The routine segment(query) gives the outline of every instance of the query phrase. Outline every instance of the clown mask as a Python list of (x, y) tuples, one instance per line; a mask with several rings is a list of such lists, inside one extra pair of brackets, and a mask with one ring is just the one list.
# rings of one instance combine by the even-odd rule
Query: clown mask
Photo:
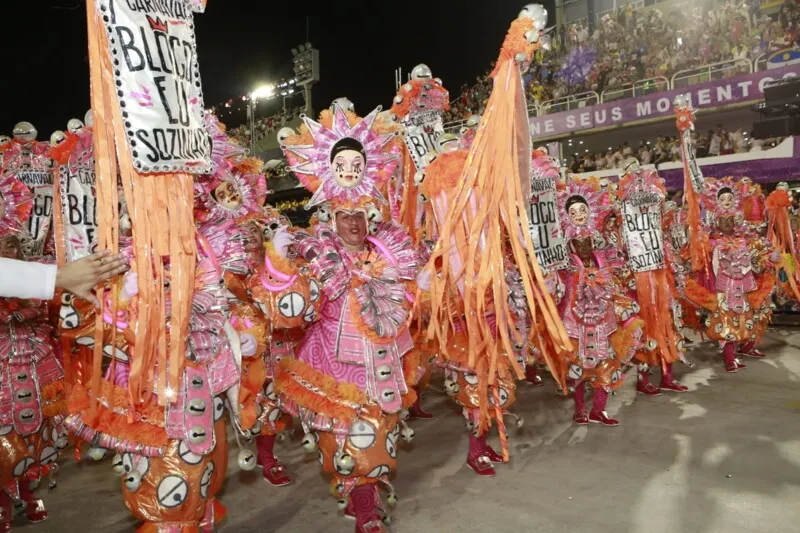
[(574, 202), (568, 209), (568, 215), (572, 221), (575, 225), (581, 227), (586, 225), (588, 219), (589, 213), (589, 209), (587, 204), (582, 202)]
[(350, 138), (346, 138), (335, 145), (331, 157), (331, 169), (335, 180), (338, 185), (347, 189), (357, 186), (363, 178), (365, 170), (366, 163), (362, 145), (354, 139)]
[(232, 210), (234, 210), (240, 207), (242, 203), (242, 199), (241, 195), (232, 184), (226, 181), (224, 181), (215, 188), (212, 194), (217, 202), (223, 207)]

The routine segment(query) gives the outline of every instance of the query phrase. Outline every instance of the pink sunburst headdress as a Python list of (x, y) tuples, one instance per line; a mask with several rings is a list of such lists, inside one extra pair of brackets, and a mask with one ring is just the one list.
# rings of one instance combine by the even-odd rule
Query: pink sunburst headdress
[[(336, 105), (330, 127), (303, 116), (305, 131), (301, 128), (300, 135), (285, 138), (282, 147), (291, 165), (291, 169), (305, 187), (314, 193), (306, 206), (306, 210), (326, 202), (335, 210), (340, 206), (349, 206), (361, 204), (364, 198), (376, 199), (385, 203), (382, 191), (399, 161), (399, 148), (392, 143), (396, 134), (380, 134), (373, 126), (382, 108), (377, 108), (362, 119), (355, 118), (352, 124), (346, 112)], [(361, 153), (364, 168), (356, 168), (344, 178), (343, 174), (348, 170), (338, 167), (334, 159), (340, 151), (352, 151)], [(311, 144), (306, 143), (311, 136)]]

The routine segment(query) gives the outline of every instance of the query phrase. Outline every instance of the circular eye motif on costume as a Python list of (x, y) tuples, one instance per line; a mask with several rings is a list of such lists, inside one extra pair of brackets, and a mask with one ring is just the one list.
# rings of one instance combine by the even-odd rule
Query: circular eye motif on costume
[(324, 456), (322, 452), (320, 451), (318, 451), (318, 460), (321, 466), (322, 465), (324, 464)]
[(318, 282), (312, 279), (309, 283), (309, 295), (311, 302), (316, 302), (319, 297), (320, 292), (320, 288)]
[(507, 404), (509, 399), (509, 395), (508, 391), (504, 388), (500, 387), (498, 393), (500, 404), (501, 407), (506, 405)]
[(616, 383), (618, 382), (622, 379), (623, 375), (621, 371), (617, 370), (612, 373), (611, 380), (612, 383)]
[(25, 457), (14, 466), (13, 471), (13, 475), (16, 477), (22, 476), (28, 469), (30, 467), (37, 461), (32, 457)]
[(570, 379), (577, 380), (581, 378), (583, 373), (583, 369), (580, 366), (576, 365), (571, 365), (569, 368), (568, 372), (568, 376)]
[(179, 506), (184, 503), (187, 497), (189, 488), (187, 483), (182, 477), (175, 475), (170, 475), (163, 478), (158, 485), (157, 492), (158, 501), (161, 506), (167, 508), (174, 508)]
[(43, 449), (40, 455), (40, 465), (46, 465), (54, 462), (58, 459), (58, 454), (57, 450), (53, 447), (48, 446)]
[(390, 467), (386, 465), (380, 465), (369, 472), (366, 476), (368, 478), (379, 478), (383, 476), (388, 475), (391, 471)]
[(477, 385), (479, 381), (479, 377), (475, 374), (469, 373), (464, 373), (464, 379), (467, 384), (472, 385)]
[(214, 405), (214, 420), (215, 422), (221, 419), (224, 413), (224, 400), (220, 397), (214, 397), (213, 401)]
[(208, 492), (211, 482), (213, 473), (215, 469), (215, 466), (213, 462), (209, 462), (205, 468), (200, 481), (200, 494), (203, 499), (207, 498)]
[(292, 292), (281, 297), (278, 301), (278, 307), (281, 315), (290, 318), (294, 318), (300, 316), (303, 312), (305, 308), (305, 298), (300, 293)]
[(10, 426), (0, 426), (0, 436), (4, 436), (7, 435), (13, 431), (13, 426), (9, 425)]
[(270, 411), (267, 416), (268, 421), (272, 422), (276, 422), (281, 416), (282, 414), (280, 410), (276, 408), (275, 408), (271, 410)]
[(314, 321), (316, 318), (316, 314), (315, 310), (313, 306), (309, 306), (305, 311), (303, 315), (303, 319), (306, 323), (310, 323)]
[(392, 458), (396, 458), (397, 454), (397, 446), (400, 434), (400, 428), (398, 424), (387, 435), (386, 440), (386, 447), (388, 455)]
[(375, 443), (376, 437), (376, 429), (372, 424), (366, 421), (360, 420), (352, 424), (349, 431), (349, 438), (350, 442), (354, 448), (361, 450), (367, 449)]
[(194, 465), (198, 464), (203, 460), (202, 456), (195, 454), (189, 449), (188, 445), (185, 441), (181, 441), (179, 444), (178, 454), (182, 461), (190, 465)]
[(121, 475), (125, 473), (124, 466), (123, 458), (120, 454), (116, 454), (112, 459), (112, 469), (116, 474)]

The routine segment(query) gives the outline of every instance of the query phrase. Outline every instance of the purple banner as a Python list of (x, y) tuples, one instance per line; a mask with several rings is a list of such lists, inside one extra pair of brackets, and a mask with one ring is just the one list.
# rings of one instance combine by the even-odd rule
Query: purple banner
[(763, 88), (767, 83), (784, 78), (800, 76), (800, 63), (780, 68), (729, 78), (717, 80), (680, 89), (658, 92), (643, 96), (530, 118), (531, 135), (535, 139), (562, 135), (567, 133), (617, 125), (666, 116), (674, 114), (672, 101), (679, 94), (686, 94), (690, 99), (695, 109), (724, 106), (736, 103), (761, 100), (763, 96)]

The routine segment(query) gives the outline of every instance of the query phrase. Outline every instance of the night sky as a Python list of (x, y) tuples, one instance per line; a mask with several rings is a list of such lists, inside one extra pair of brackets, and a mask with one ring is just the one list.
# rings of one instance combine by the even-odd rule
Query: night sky
[[(342, 0), (330, 2), (263, 0), (209, 0), (205, 14), (196, 16), (196, 31), (206, 107), (249, 93), (256, 85), (293, 77), (290, 48), (306, 41), (306, 16), (309, 22), (310, 41), (320, 50), (321, 80), (314, 88), (313, 103), (317, 112), (339, 96), (346, 96), (354, 102), (358, 113), (364, 115), (377, 105), (389, 106), (394, 95), (394, 69), (402, 65), (404, 74), (420, 62), (427, 63), (455, 98), (463, 82), (472, 82), (496, 57), (508, 26), (526, 2), (522, 0), (427, 0), (402, 2), (382, 0)], [(89, 105), (85, 2), (78, 0), (14, 1), (14, 14), (5, 16), (5, 45), (0, 122), (0, 134), (10, 135), (15, 122), (27, 119), (38, 128), (40, 140), (46, 140), (54, 129), (65, 129), (69, 118), (82, 118)], [(550, 12), (550, 26), (554, 23), (552, 0), (543, 2)], [(265, 107), (258, 114), (269, 114), (271, 110)], [(299, 96), (294, 103), (302, 105)]]

